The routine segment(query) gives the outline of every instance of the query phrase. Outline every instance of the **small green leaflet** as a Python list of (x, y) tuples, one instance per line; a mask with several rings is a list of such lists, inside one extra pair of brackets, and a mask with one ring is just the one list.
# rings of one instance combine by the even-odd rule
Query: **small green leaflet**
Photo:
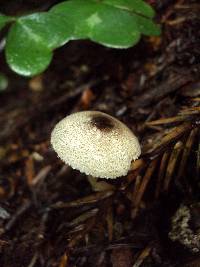
[[(22, 75), (29, 76), (35, 75), (45, 70), (50, 63), (53, 55), (53, 50), (65, 44), (70, 40), (81, 39), (88, 39), (108, 47), (117, 48), (127, 48), (132, 46), (140, 40), (141, 34), (148, 35), (160, 35), (160, 27), (153, 22), (154, 10), (142, 0), (70, 0), (55, 5), (52, 9), (47, 12), (43, 12), (16, 18), (7, 36), (6, 49), (6, 54), (7, 62), (14, 71)], [(4, 16), (0, 16), (0, 27), (8, 21)]]
[(36, 13), (31, 15), (18, 18), (16, 22), (12, 25), (7, 37), (6, 51), (6, 55), (7, 61), (11, 68), (11, 69), (20, 74), (26, 76), (32, 76), (42, 72), (47, 68), (52, 59), (53, 49), (58, 47), (65, 43), (70, 39), (73, 34), (73, 28), (69, 22), (59, 15), (45, 12), (43, 13)]
[(13, 20), (14, 20), (14, 18), (7, 16), (6, 16), (2, 14), (0, 14), (0, 30), (8, 23)]
[(93, 0), (82, 0), (72, 0), (70, 1), (62, 2), (52, 8), (51, 12), (59, 14), (64, 17), (67, 14), (69, 20), (73, 23), (75, 28), (74, 37), (78, 39), (82, 38), (89, 39), (109, 47), (118, 48), (127, 48), (132, 46), (138, 42), (142, 33), (146, 35), (160, 35), (160, 30), (159, 26), (153, 23), (152, 18), (154, 16), (154, 12), (152, 8), (144, 2), (140, 0), (103, 0), (99, 1)]

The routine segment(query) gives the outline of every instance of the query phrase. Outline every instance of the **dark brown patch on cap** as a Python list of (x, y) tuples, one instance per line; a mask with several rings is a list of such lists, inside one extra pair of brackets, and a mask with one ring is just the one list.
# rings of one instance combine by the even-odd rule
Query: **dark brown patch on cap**
[(114, 122), (109, 118), (105, 116), (101, 115), (96, 115), (92, 117), (91, 122), (92, 126), (94, 126), (100, 130), (103, 131), (109, 131), (113, 129), (114, 127)]

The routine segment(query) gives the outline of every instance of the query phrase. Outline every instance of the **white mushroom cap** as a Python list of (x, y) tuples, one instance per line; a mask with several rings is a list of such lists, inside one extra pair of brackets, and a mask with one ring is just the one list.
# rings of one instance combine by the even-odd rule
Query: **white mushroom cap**
[(57, 124), (52, 132), (51, 139), (52, 146), (62, 160), (73, 168), (79, 170), (79, 171), (95, 177), (106, 178), (115, 178), (126, 175), (130, 169), (131, 161), (137, 159), (141, 153), (140, 145), (137, 138), (127, 126), (110, 115), (97, 111), (84, 111), (69, 115), (63, 119)]

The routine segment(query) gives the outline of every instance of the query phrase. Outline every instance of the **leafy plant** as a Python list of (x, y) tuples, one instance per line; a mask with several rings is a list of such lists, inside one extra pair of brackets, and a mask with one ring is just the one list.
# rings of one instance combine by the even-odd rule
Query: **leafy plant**
[(83, 39), (88, 39), (106, 46), (114, 48), (127, 48), (132, 46), (138, 42), (142, 34), (147, 35), (160, 35), (160, 28), (152, 20), (155, 14), (153, 9), (147, 4), (141, 0), (69, 0), (56, 5), (47, 12), (42, 12), (20, 17), (8, 17), (4, 15), (0, 15), (0, 30), (8, 23), (12, 22), (6, 41), (6, 58), (8, 63), (13, 70), (18, 73), (26, 76), (38, 74), (47, 68), (51, 61), (54, 49), (63, 45), (70, 40)]

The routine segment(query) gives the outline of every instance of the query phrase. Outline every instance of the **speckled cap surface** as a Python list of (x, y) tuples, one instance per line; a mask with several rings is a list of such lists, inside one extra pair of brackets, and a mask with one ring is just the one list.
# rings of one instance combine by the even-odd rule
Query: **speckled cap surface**
[(110, 115), (97, 111), (85, 111), (72, 114), (59, 121), (53, 130), (51, 136), (51, 143), (54, 149), (62, 160), (73, 168), (92, 176), (102, 178), (115, 178), (126, 175), (130, 169), (131, 161), (137, 159), (141, 153), (140, 145), (137, 138), (127, 126)]

